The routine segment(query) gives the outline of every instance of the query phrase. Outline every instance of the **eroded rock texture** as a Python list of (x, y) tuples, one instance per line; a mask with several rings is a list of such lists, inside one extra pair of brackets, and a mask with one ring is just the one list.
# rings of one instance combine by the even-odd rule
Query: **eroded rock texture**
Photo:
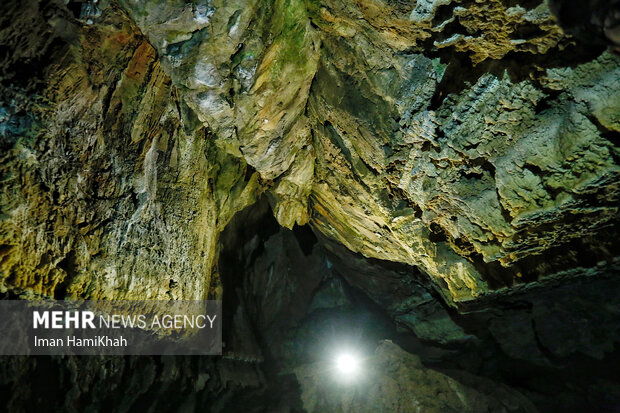
[[(111, 6), (102, 11), (97, 25), (81, 27), (61, 5), (34, 2), (14, 5), (2, 37), (12, 49), (49, 49), (59, 55), (43, 87), (17, 76), (24, 66), (34, 65), (19, 55), (9, 56), (4, 63), (8, 76), (3, 90), (2, 219), (0, 226), (2, 237), (2, 289), (64, 298), (68, 296), (97, 299), (160, 299), (201, 298), (216, 294), (217, 282), (212, 280), (218, 234), (236, 211), (253, 202), (259, 190), (258, 179), (241, 159), (230, 156), (213, 145), (206, 127), (189, 128), (193, 115), (180, 107), (178, 92), (162, 69), (155, 51), (120, 9)], [(39, 37), (19, 37), (32, 18), (48, 13), (40, 29), (51, 34)]]
[[(444, 374), (425, 368), (417, 357), (406, 352), (390, 341), (385, 341), (380, 344), (372, 361), (372, 373), (363, 379), (363, 383), (353, 389), (336, 385), (325, 374), (326, 368), (319, 366), (307, 366), (296, 372), (304, 389), (302, 397), (309, 412), (335, 412), (420, 411), (432, 413), (457, 412), (536, 412), (535, 407), (524, 397), (503, 387), (474, 378), (466, 385)], [(485, 395), (477, 390), (476, 387), (484, 389)], [(332, 397), (323, 398), (322, 394), (328, 394)]]
[[(0, 290), (4, 296), (105, 299), (223, 299), (226, 319), (224, 356), (218, 360), (190, 359), (6, 359), (1, 382), (11, 411), (23, 411), (35, 388), (18, 391), (20, 382), (41, 374), (62, 376), (51, 405), (70, 412), (88, 409), (199, 411), (209, 404), (213, 411), (361, 411), (369, 396), (329, 395), (312, 372), (321, 349), (334, 338), (324, 331), (360, 332), (360, 345), (373, 354), (378, 340), (391, 339), (399, 345), (383, 344), (376, 354), (381, 386), (372, 390), (373, 400), (393, 401), (402, 412), (422, 406), (429, 411), (532, 411), (531, 401), (542, 411), (618, 411), (620, 392), (614, 366), (618, 361), (618, 236), (620, 97), (620, 60), (602, 43), (562, 33), (544, 1), (456, 0), (275, 0), (119, 1), (29, 0), (1, 2), (0, 14)], [(399, 391), (410, 379), (394, 365), (402, 361), (435, 383), (421, 393)], [(426, 394), (453, 391), (440, 405)], [(119, 387), (136, 393), (117, 404)], [(615, 36), (606, 19), (604, 36)]]
[[(121, 2), (160, 54), (163, 66), (178, 86), (183, 100), (214, 132), (216, 145), (246, 160), (269, 184), (274, 213), (284, 227), (309, 222), (315, 229), (365, 256), (420, 266), (449, 302), (463, 302), (525, 280), (537, 280), (559, 272), (561, 268), (540, 268), (528, 262), (530, 256), (557, 257), (559, 247), (575, 239), (584, 240), (616, 222), (618, 169), (613, 139), (618, 132), (618, 59), (606, 52), (576, 48), (554, 23), (545, 4), (507, 5), (499, 1), (395, 3), (373, 2), (291, 2), (217, 3), (152, 2), (145, 4)], [(507, 268), (502, 276), (488, 272), (486, 263), (497, 263)], [(610, 257), (603, 251), (596, 252), (599, 261)]]

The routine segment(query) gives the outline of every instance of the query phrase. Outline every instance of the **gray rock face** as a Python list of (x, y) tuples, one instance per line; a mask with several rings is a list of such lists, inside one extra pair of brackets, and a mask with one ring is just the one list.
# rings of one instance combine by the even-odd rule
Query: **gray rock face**
[[(80, 19), (91, 21), (80, 29), (60, 6), (48, 24), (61, 43), (79, 45), (63, 57), (64, 71), (51, 71), (41, 96), (50, 103), (44, 114), (33, 102), (6, 101), (6, 143), (12, 146), (2, 167), (14, 176), (19, 164), (39, 165), (41, 179), (25, 178), (33, 183), (7, 189), (3, 205), (5, 242), (4, 289), (36, 285), (41, 276), (50, 278), (37, 288), (49, 295), (62, 283), (78, 292), (102, 290), (104, 284), (130, 286), (136, 296), (205, 296), (218, 288), (216, 275), (211, 282), (218, 235), (233, 214), (266, 192), (277, 220), (286, 227), (309, 222), (315, 230), (365, 256), (418, 266), (449, 305), (460, 307), (489, 293), (570, 270), (570, 265), (547, 268), (531, 264), (539, 256), (554, 262), (562, 248), (575, 240), (593, 253), (595, 263), (615, 258), (608, 250), (588, 244), (603, 229), (617, 224), (618, 179), (617, 150), (613, 138), (618, 132), (618, 60), (613, 55), (575, 51), (553, 22), (545, 6), (508, 8), (496, 1), (458, 5), (451, 2), (430, 2), (411, 5), (285, 2), (142, 2), (119, 2), (155, 48), (145, 42), (114, 3), (103, 2)], [(65, 207), (35, 201), (48, 190), (74, 209), (85, 199), (79, 210), (60, 213), (70, 223), (43, 223), (44, 211)], [(147, 261), (154, 275), (175, 267), (193, 279), (177, 275), (136, 288), (127, 272), (146, 271)], [(88, 241), (80, 241), (90, 222), (103, 232)], [(102, 180), (97, 193), (87, 194), (92, 186), (87, 170)], [(68, 234), (60, 241), (47, 240), (45, 230)], [(15, 132), (13, 125), (27, 120), (36, 128)], [(19, 17), (5, 30), (6, 36), (21, 29)], [(133, 155), (115, 138), (124, 135)], [(168, 292), (171, 278), (181, 292)], [(7, 81), (16, 77), (8, 61)], [(100, 66), (114, 56), (114, 66)], [(15, 197), (28, 186), (31, 194)], [(28, 245), (41, 245), (35, 254)], [(37, 139), (14, 141), (29, 135)]]
[[(205, 128), (192, 129), (179, 104), (177, 92), (161, 68), (154, 50), (117, 8), (109, 7), (103, 11), (96, 26), (79, 32), (62, 9), (47, 23), (52, 31), (64, 25), (70, 26), (57, 36), (74, 33), (66, 41), (75, 46), (63, 55), (62, 68), (49, 77), (47, 89), (28, 93), (24, 90), (5, 88), (3, 135), (8, 145), (2, 156), (1, 172), (3, 180), (0, 196), (2, 211), (0, 229), (2, 249), (1, 290), (61, 298), (67, 296), (96, 299), (198, 299), (216, 295), (217, 284), (211, 277), (219, 232), (236, 211), (253, 202), (258, 189), (257, 176), (247, 171), (246, 163), (217, 149), (207, 138)], [(6, 38), (36, 11), (25, 6), (14, 17), (13, 26), (4, 29)]]
[[(91, 1), (29, 0), (1, 2), (0, 9), (0, 289), (2, 297), (112, 299), (223, 299), (228, 316), (225, 358), (194, 363), (188, 359), (101, 360), (47, 359), (38, 363), (11, 358), (1, 379), (13, 412), (21, 410), (32, 393), (19, 383), (37, 375), (61, 376), (59, 409), (100, 409), (119, 397), (118, 382), (139, 395), (128, 396), (117, 410), (151, 408), (149, 394), (173, 410), (197, 411), (212, 403), (213, 411), (255, 408), (361, 411), (369, 406), (467, 411), (531, 411), (522, 394), (549, 410), (555, 390), (563, 397), (559, 410), (606, 408), (620, 400), (616, 376), (608, 370), (618, 360), (618, 252), (620, 67), (617, 55), (561, 32), (545, 2), (473, 1), (301, 0)], [(422, 364), (395, 345), (383, 344), (375, 357), (381, 378), (368, 394), (337, 394), (329, 400), (311, 365), (327, 329), (337, 329), (356, 316), (369, 349), (386, 336), (422, 357)], [(496, 395), (482, 376), (521, 388)], [(103, 392), (89, 404), (81, 379)], [(412, 385), (409, 370), (427, 383), (420, 394)], [(434, 371), (429, 368), (466, 370), (476, 376)], [(280, 388), (291, 400), (273, 401)], [(445, 396), (436, 400), (427, 396), (435, 390)]]
[[(525, 398), (518, 393), (479, 378), (469, 377), (469, 387), (446, 375), (424, 367), (417, 357), (403, 350), (391, 342), (387, 341), (380, 344), (373, 356), (365, 360), (357, 383), (338, 383), (337, 373), (324, 366), (302, 366), (295, 372), (303, 388), (302, 397), (307, 412), (375, 412), (379, 411), (402, 412), (427, 412), (431, 413), (456, 412), (537, 412), (536, 408)], [(488, 394), (480, 393), (478, 389), (485, 389)], [(489, 388), (494, 388), (492, 392), (488, 392)]]
[[(584, 238), (616, 222), (618, 193), (617, 148), (609, 137), (618, 131), (618, 61), (609, 54), (592, 55), (592, 62), (561, 55), (569, 42), (554, 25), (546, 5), (507, 7), (496, 1), (459, 5), (451, 1), (390, 4), (383, 2), (333, 3), (323, 2), (187, 3), (154, 2), (144, 5), (132, 2), (121, 2), (162, 56), (163, 67), (179, 88), (183, 99), (214, 132), (216, 144), (251, 164), (264, 179), (275, 181), (269, 192), (276, 217), (284, 227), (310, 222), (316, 230), (366, 256), (418, 266), (430, 277), (446, 300), (457, 305), (502, 287), (548, 275), (522, 264), (529, 256), (544, 255), (575, 238)], [(511, 268), (502, 280), (490, 280), (482, 267), (489, 261)], [(429, 242), (435, 233), (442, 241)]]

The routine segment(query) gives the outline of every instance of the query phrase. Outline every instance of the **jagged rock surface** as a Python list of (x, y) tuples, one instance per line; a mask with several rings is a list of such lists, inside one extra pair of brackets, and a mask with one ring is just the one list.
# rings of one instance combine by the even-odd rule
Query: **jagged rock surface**
[[(295, 372), (303, 388), (302, 399), (308, 412), (371, 412), (384, 411), (410, 413), (419, 412), (437, 413), (452, 412), (475, 413), (490, 412), (537, 412), (534, 406), (520, 394), (498, 385), (486, 382), (478, 378), (470, 378), (470, 385), (465, 385), (444, 374), (424, 367), (419, 358), (403, 350), (392, 342), (385, 341), (378, 346), (375, 355), (365, 361), (371, 373), (362, 379), (358, 386), (348, 387), (330, 375), (330, 370), (328, 366), (314, 365), (302, 366)], [(476, 387), (485, 389), (486, 394), (479, 392)]]
[[(213, 145), (207, 129), (186, 127), (193, 115), (183, 111), (179, 104), (178, 92), (161, 68), (156, 52), (118, 8), (110, 7), (103, 11), (96, 26), (78, 28), (65, 10), (49, 5), (52, 15), (44, 24), (63, 48), (44, 89), (27, 90), (32, 84), (4, 88), (0, 203), (2, 208), (0, 227), (2, 265), (0, 275), (2, 290), (62, 298), (66, 296), (95, 299), (198, 299), (218, 296), (218, 278), (212, 277), (219, 233), (237, 211), (252, 203), (261, 192), (257, 174), (253, 173), (242, 159), (230, 156)], [(39, 2), (33, 1), (26, 5), (15, 6), (13, 23), (4, 29), (3, 39), (10, 39), (38, 10)], [(4, 64), (23, 64), (19, 55)], [(45, 38), (25, 38), (22, 42), (34, 41), (47, 42)]]
[[(51, 405), (65, 411), (113, 409), (214, 410), (283, 409), (320, 408), (323, 391), (298, 374), (302, 399), (292, 374), (301, 363), (312, 364), (326, 339), (321, 330), (366, 331), (365, 346), (390, 336), (435, 368), (448, 367), (515, 384), (544, 411), (602, 411), (620, 401), (617, 373), (609, 370), (618, 360), (618, 237), (620, 90), (618, 57), (598, 46), (586, 46), (560, 32), (544, 2), (445, 0), (395, 1), (380, 0), (120, 1), (2, 1), (0, 12), (0, 232), (0, 292), (8, 296), (107, 299), (165, 299), (223, 298), (227, 318), (223, 359), (168, 359), (4, 359), (0, 387), (10, 411), (27, 411), (28, 401), (46, 383), (25, 387), (20, 384), (39, 376), (61, 377)], [(443, 371), (440, 386), (472, 387), (471, 378)], [(462, 410), (494, 398), (487, 382), (465, 408), (455, 399), (447, 403)], [(385, 345), (382, 360), (406, 359), (417, 369), (415, 358)], [(381, 379), (390, 385), (374, 394), (386, 401), (405, 375)], [(298, 227), (308, 223), (318, 238), (318, 242)], [(401, 394), (395, 400), (406, 404), (412, 394)], [(44, 396), (33, 405), (49, 408)], [(281, 392), (291, 400), (273, 400)], [(284, 230), (263, 215), (275, 217)]]
[[(267, 182), (275, 215), (284, 227), (309, 222), (321, 233), (366, 256), (420, 266), (448, 302), (457, 304), (514, 284), (544, 278), (562, 269), (532, 267), (527, 258), (541, 255), (552, 260), (560, 246), (575, 238), (584, 239), (617, 222), (618, 180), (617, 150), (613, 136), (619, 132), (618, 59), (600, 50), (581, 57), (553, 22), (545, 3), (509, 7), (498, 1), (460, 3), (449, 1), (392, 4), (380, 1), (346, 2), (196, 2), (152, 2), (148, 4), (121, 2), (162, 56), (163, 67), (179, 87), (185, 103), (214, 131), (217, 145), (249, 162)], [(508, 268), (502, 278), (490, 276), (485, 263), (497, 263)], [(611, 257), (603, 251), (597, 252), (599, 262)]]
[[(614, 141), (619, 129), (618, 58), (607, 53), (579, 51), (553, 24), (544, 3), (528, 10), (519, 6), (507, 8), (497, 1), (467, 4), (444, 2), (390, 5), (379, 2), (343, 3), (290, 2), (218, 3), (151, 2), (144, 4), (120, 1), (149, 40), (148, 44), (114, 3), (101, 2), (81, 28), (59, 4), (44, 24), (65, 50), (41, 76), (49, 84), (34, 93), (14, 87), (6, 88), (4, 132), (2, 249), (4, 289), (19, 288), (53, 295), (67, 289), (83, 296), (120, 297), (125, 293), (110, 293), (119, 286), (131, 287), (135, 296), (203, 297), (219, 288), (217, 274), (212, 278), (218, 234), (235, 212), (252, 203), (266, 190), (276, 217), (286, 227), (309, 222), (320, 233), (365, 256), (418, 266), (448, 303), (457, 305), (520, 283), (537, 281), (572, 268), (568, 265), (540, 266), (538, 261), (559, 261), (564, 246), (574, 241), (594, 255), (594, 264), (616, 259), (606, 248), (592, 245), (598, 233), (617, 224), (618, 179), (617, 150)], [(5, 63), (5, 85), (9, 85), (22, 58), (19, 53)], [(23, 48), (45, 47), (50, 38), (32, 36), (22, 41)], [(3, 30), (8, 40), (26, 24), (18, 18)]]

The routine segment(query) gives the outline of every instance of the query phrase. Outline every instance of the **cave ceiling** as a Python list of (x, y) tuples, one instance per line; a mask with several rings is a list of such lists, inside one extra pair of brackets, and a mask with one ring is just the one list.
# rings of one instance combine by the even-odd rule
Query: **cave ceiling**
[[(13, 0), (0, 2), (0, 293), (2, 298), (121, 300), (223, 300), (225, 349), (221, 358), (53, 358), (0, 360), (0, 392), (16, 412), (27, 411), (37, 377), (56, 377), (58, 411), (97, 411), (106, 406), (144, 410), (159, 403), (163, 411), (197, 411), (206, 404), (214, 411), (282, 411), (270, 408), (288, 404), (307, 411), (404, 411), (415, 402), (428, 411), (579, 412), (620, 400), (618, 365), (620, 359), (618, 217), (620, 190), (620, 51), (617, 14), (600, 15), (605, 1), (583, 2), (586, 22), (559, 1), (465, 0), (98, 0)], [(315, 358), (326, 341), (325, 330), (362, 331), (376, 363), (374, 391), (350, 395), (331, 388)]]
[[(410, 265), (420, 270), (449, 305), (464, 308), (472, 302), (568, 277), (597, 275), (617, 265), (617, 256), (612, 252), (618, 212), (619, 176), (617, 139), (620, 128), (620, 69), (616, 56), (601, 45), (582, 44), (559, 29), (545, 2), (519, 4), (500, 1), (304, 1), (300, 0), (206, 1), (78, 2), (73, 15), (59, 3), (46, 4), (47, 20), (27, 38), (10, 36), (32, 20), (24, 10), (4, 28), (6, 46), (36, 49), (28, 78), (19, 53), (3, 63), (6, 96), (2, 175), (2, 288), (60, 297), (71, 295), (87, 298), (190, 298), (222, 295), (217, 265), (218, 237), (234, 214), (266, 195), (277, 222), (286, 228), (309, 224), (317, 234), (366, 257)], [(43, 5), (31, 0), (34, 9)]]

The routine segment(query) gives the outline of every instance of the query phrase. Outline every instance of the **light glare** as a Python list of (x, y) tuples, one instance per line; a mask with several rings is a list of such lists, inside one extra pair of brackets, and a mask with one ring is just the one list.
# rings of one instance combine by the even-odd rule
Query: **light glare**
[(354, 373), (358, 371), (359, 367), (359, 363), (358, 359), (354, 356), (350, 354), (342, 354), (336, 359), (336, 364), (338, 369), (341, 373), (349, 375)]

